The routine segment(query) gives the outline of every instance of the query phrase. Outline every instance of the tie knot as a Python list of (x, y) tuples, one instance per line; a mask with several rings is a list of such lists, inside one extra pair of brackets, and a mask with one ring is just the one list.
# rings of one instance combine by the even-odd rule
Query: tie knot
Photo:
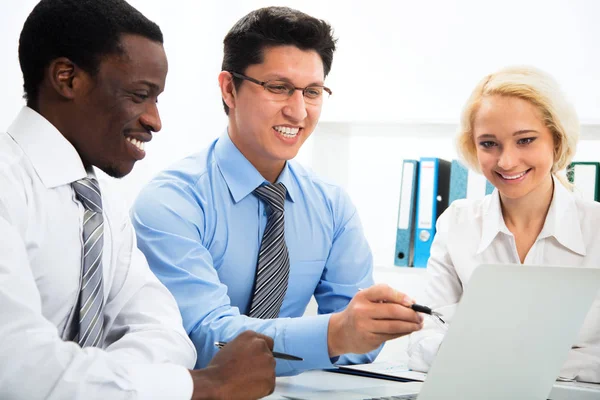
[(101, 197), (100, 190), (98, 183), (95, 179), (86, 177), (80, 180), (76, 181), (71, 184), (75, 192), (77, 199), (83, 204), (86, 209), (99, 213), (102, 213), (102, 201)]
[(260, 186), (253, 191), (256, 196), (267, 203), (273, 211), (283, 212), (286, 193), (286, 186), (282, 183), (278, 183), (274, 185), (270, 184)]

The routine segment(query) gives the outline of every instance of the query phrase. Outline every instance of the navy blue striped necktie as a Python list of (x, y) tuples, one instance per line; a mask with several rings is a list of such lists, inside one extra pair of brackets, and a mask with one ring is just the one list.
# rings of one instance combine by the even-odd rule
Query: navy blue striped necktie
[(259, 252), (254, 289), (249, 315), (251, 317), (265, 319), (278, 318), (282, 302), (287, 290), (289, 273), (289, 256), (284, 235), (284, 205), (286, 194), (286, 188), (281, 182), (274, 185), (263, 185), (254, 190), (254, 194), (267, 204), (267, 222)]
[(81, 347), (96, 347), (101, 345), (103, 337), (103, 311), (104, 295), (102, 275), (103, 222), (102, 203), (99, 185), (95, 179), (85, 178), (72, 183), (77, 199), (84, 205), (83, 235), (82, 233), (83, 247), (81, 277), (81, 286), (78, 305), (79, 325), (74, 341), (78, 342)]

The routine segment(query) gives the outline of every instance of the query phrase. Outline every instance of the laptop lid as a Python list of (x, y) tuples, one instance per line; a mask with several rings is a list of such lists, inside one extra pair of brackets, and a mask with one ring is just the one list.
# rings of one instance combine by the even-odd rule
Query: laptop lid
[(419, 400), (441, 399), (451, 393), (456, 398), (467, 400), (482, 399), (546, 399), (591, 306), (600, 288), (600, 268), (588, 268), (513, 265), (482, 265), (475, 270), (466, 288), (453, 320), (420, 393)]
[(521, 399), (534, 400), (547, 398), (572, 345), (594, 300), (600, 289), (600, 268), (592, 268), (510, 265), (482, 265), (475, 270), (466, 288), (447, 333), (425, 382), (403, 383), (391, 382), (374, 385), (372, 379), (367, 379), (364, 385), (352, 387), (352, 376), (329, 376), (326, 382), (314, 382), (315, 378), (306, 373), (291, 378), (293, 382), (287, 389), (279, 386), (275, 392), (288, 399), (366, 399), (419, 393), (418, 400), (458, 399), (465, 400)]

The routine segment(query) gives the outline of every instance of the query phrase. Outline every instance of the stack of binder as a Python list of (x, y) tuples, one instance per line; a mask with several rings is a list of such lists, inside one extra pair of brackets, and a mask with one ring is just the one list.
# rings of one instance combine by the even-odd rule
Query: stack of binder
[(493, 192), (494, 186), (482, 175), (472, 170), (468, 169), (457, 160), (452, 160), (451, 165), (449, 199), (448, 205), (458, 199), (480, 199)]
[(453, 201), (464, 198), (477, 199), (493, 192), (494, 188), (482, 175), (469, 170), (456, 160), (450, 162), (437, 158), (422, 158), (418, 160), (404, 160), (403, 167), (396, 239), (395, 258), (394, 262), (396, 266), (426, 268), (430, 253), (430, 249), (435, 233), (435, 225), (438, 218)]
[(400, 197), (400, 202), (398, 214), (397, 233), (396, 237), (395, 262), (396, 266), (413, 267), (414, 226), (415, 214), (415, 202), (417, 195), (418, 161), (414, 160), (404, 160), (403, 164)]
[(422, 158), (418, 160), (404, 160), (403, 165), (400, 200), (396, 240), (395, 265), (411, 267), (426, 267), (432, 241), (435, 234), (435, 222), (448, 205), (448, 196), (450, 173), (450, 162), (437, 158)]
[(419, 165), (418, 196), (415, 225), (414, 263), (414, 267), (423, 268), (427, 266), (427, 262), (430, 254), (430, 249), (435, 233), (435, 225), (438, 218), (448, 206), (448, 200), (450, 176), (450, 162), (437, 158), (421, 158)]

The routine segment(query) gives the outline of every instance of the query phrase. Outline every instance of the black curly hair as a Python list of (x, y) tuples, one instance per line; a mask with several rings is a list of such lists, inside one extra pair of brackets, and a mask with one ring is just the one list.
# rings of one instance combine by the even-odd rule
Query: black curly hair
[(24, 81), (24, 97), (29, 107), (37, 109), (39, 89), (44, 77), (44, 72), (51, 61), (59, 57), (65, 57), (93, 76), (97, 73), (102, 56), (121, 53), (120, 40), (122, 34), (135, 34), (163, 44), (163, 35), (158, 25), (148, 19), (136, 9), (123, 0), (43, 0), (38, 3), (25, 21), (19, 40), (19, 59)]

